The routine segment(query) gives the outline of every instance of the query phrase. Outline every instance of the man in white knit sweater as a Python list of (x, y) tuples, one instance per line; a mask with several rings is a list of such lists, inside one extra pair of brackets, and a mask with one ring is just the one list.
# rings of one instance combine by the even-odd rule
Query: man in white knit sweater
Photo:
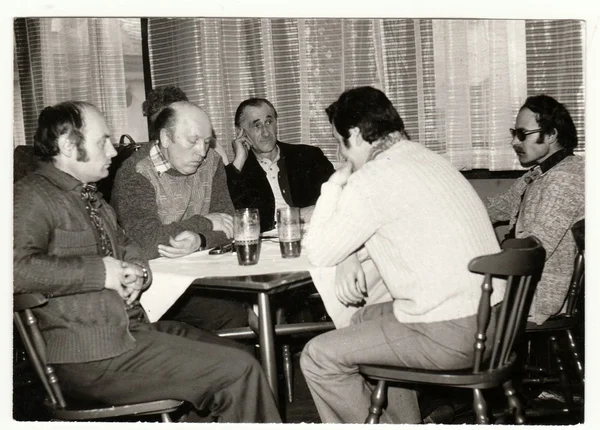
[[(367, 415), (371, 390), (358, 372), (358, 364), (383, 364), (435, 369), (465, 368), (472, 364), (471, 354), (476, 328), (476, 316), (480, 293), (481, 276), (470, 273), (467, 267), (471, 259), (481, 255), (499, 252), (499, 246), (484, 205), (467, 180), (445, 158), (408, 139), (402, 120), (386, 95), (370, 86), (347, 90), (326, 110), (342, 154), (347, 161), (323, 186), (311, 222), (306, 245), (308, 257), (316, 266), (337, 266), (335, 289), (338, 300), (345, 305), (357, 307), (350, 326), (320, 335), (309, 342), (302, 353), (301, 366), (323, 422), (362, 423)], [(388, 406), (381, 418), (382, 423), (416, 423), (421, 421), (416, 394), (413, 390), (394, 388), (389, 390)], [(367, 285), (362, 264), (371, 259), (379, 274), (377, 284)], [(386, 288), (392, 298), (391, 302), (370, 304), (369, 297), (381, 295), (374, 290)], [(502, 300), (504, 290), (497, 288), (492, 297), (492, 306)]]

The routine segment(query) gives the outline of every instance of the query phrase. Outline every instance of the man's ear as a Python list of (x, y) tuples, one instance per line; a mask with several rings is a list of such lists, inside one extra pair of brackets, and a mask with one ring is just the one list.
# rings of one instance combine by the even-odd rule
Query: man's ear
[(67, 157), (70, 157), (76, 149), (74, 143), (69, 138), (67, 134), (64, 134), (59, 137), (57, 142), (60, 154), (61, 154)]
[(171, 141), (170, 135), (167, 129), (165, 128), (164, 128), (160, 130), (159, 135), (159, 141), (161, 146), (166, 149), (170, 145)]
[(361, 145), (364, 140), (361, 133), (360, 129), (357, 127), (353, 127), (349, 129), (349, 131), (350, 135), (348, 140), (352, 140), (355, 144), (356, 145)]
[(545, 133), (544, 138), (544, 142), (549, 144), (552, 145), (559, 142), (558, 141), (557, 138), (558, 138), (558, 134), (556, 129), (553, 129), (549, 132)]

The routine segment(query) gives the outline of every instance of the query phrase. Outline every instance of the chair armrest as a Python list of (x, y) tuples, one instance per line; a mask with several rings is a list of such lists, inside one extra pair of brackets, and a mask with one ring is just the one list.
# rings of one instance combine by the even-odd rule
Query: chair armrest
[(28, 293), (24, 294), (16, 294), (12, 297), (14, 298), (13, 309), (15, 312), (33, 308), (38, 307), (45, 304), (49, 300), (43, 294), (39, 293)]

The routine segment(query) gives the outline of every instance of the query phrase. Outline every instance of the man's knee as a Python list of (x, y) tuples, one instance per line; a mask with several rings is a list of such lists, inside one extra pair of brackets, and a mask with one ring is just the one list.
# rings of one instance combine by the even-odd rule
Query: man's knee
[(306, 378), (310, 379), (312, 375), (317, 375), (317, 370), (320, 366), (317, 365), (317, 359), (324, 356), (324, 354), (320, 353), (321, 349), (321, 342), (318, 336), (309, 341), (304, 347), (300, 357), (300, 366), (302, 371)]

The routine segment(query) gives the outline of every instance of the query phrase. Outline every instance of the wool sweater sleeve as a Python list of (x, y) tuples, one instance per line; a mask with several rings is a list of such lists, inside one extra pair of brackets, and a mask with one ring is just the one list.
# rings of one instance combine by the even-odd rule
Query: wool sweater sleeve
[(492, 223), (503, 221), (509, 221), (512, 215), (515, 214), (521, 201), (521, 197), (527, 185), (523, 176), (515, 181), (507, 191), (484, 199), (484, 203), (486, 207)]
[(56, 223), (53, 218), (53, 210), (48, 206), (46, 201), (49, 197), (44, 195), (47, 191), (36, 187), (28, 186), (18, 183), (14, 190), (13, 235), (14, 293), (41, 293), (49, 297), (56, 296), (62, 296), (103, 290), (105, 282), (105, 269), (102, 257), (98, 255), (70, 256), (49, 255), (50, 238), (55, 234)]
[(207, 236), (212, 234), (212, 222), (203, 216), (196, 215), (181, 221), (168, 224), (162, 224), (158, 214), (155, 190), (147, 178), (124, 165), (119, 170), (116, 177), (111, 200), (118, 217), (119, 222), (128, 234), (139, 243), (142, 249), (142, 255), (146, 260), (159, 257), (158, 244), (169, 244), (169, 238), (177, 236), (181, 232), (188, 230)]
[(583, 215), (582, 210), (584, 206), (584, 187), (581, 176), (566, 172), (552, 172), (553, 176), (552, 181), (548, 181), (541, 189), (536, 206), (533, 210), (540, 216), (530, 217), (523, 217), (522, 232), (520, 236), (524, 237), (530, 235), (537, 237), (541, 242), (546, 252), (546, 260), (550, 259), (565, 235), (570, 234), (572, 225)]
[(308, 258), (315, 266), (333, 266), (339, 263), (364, 244), (377, 230), (379, 221), (374, 209), (368, 202), (372, 201), (367, 190), (361, 189), (365, 181), (356, 180), (355, 172), (343, 188), (336, 184), (329, 182), (324, 183), (321, 189), (321, 194), (312, 216), (306, 245)]

